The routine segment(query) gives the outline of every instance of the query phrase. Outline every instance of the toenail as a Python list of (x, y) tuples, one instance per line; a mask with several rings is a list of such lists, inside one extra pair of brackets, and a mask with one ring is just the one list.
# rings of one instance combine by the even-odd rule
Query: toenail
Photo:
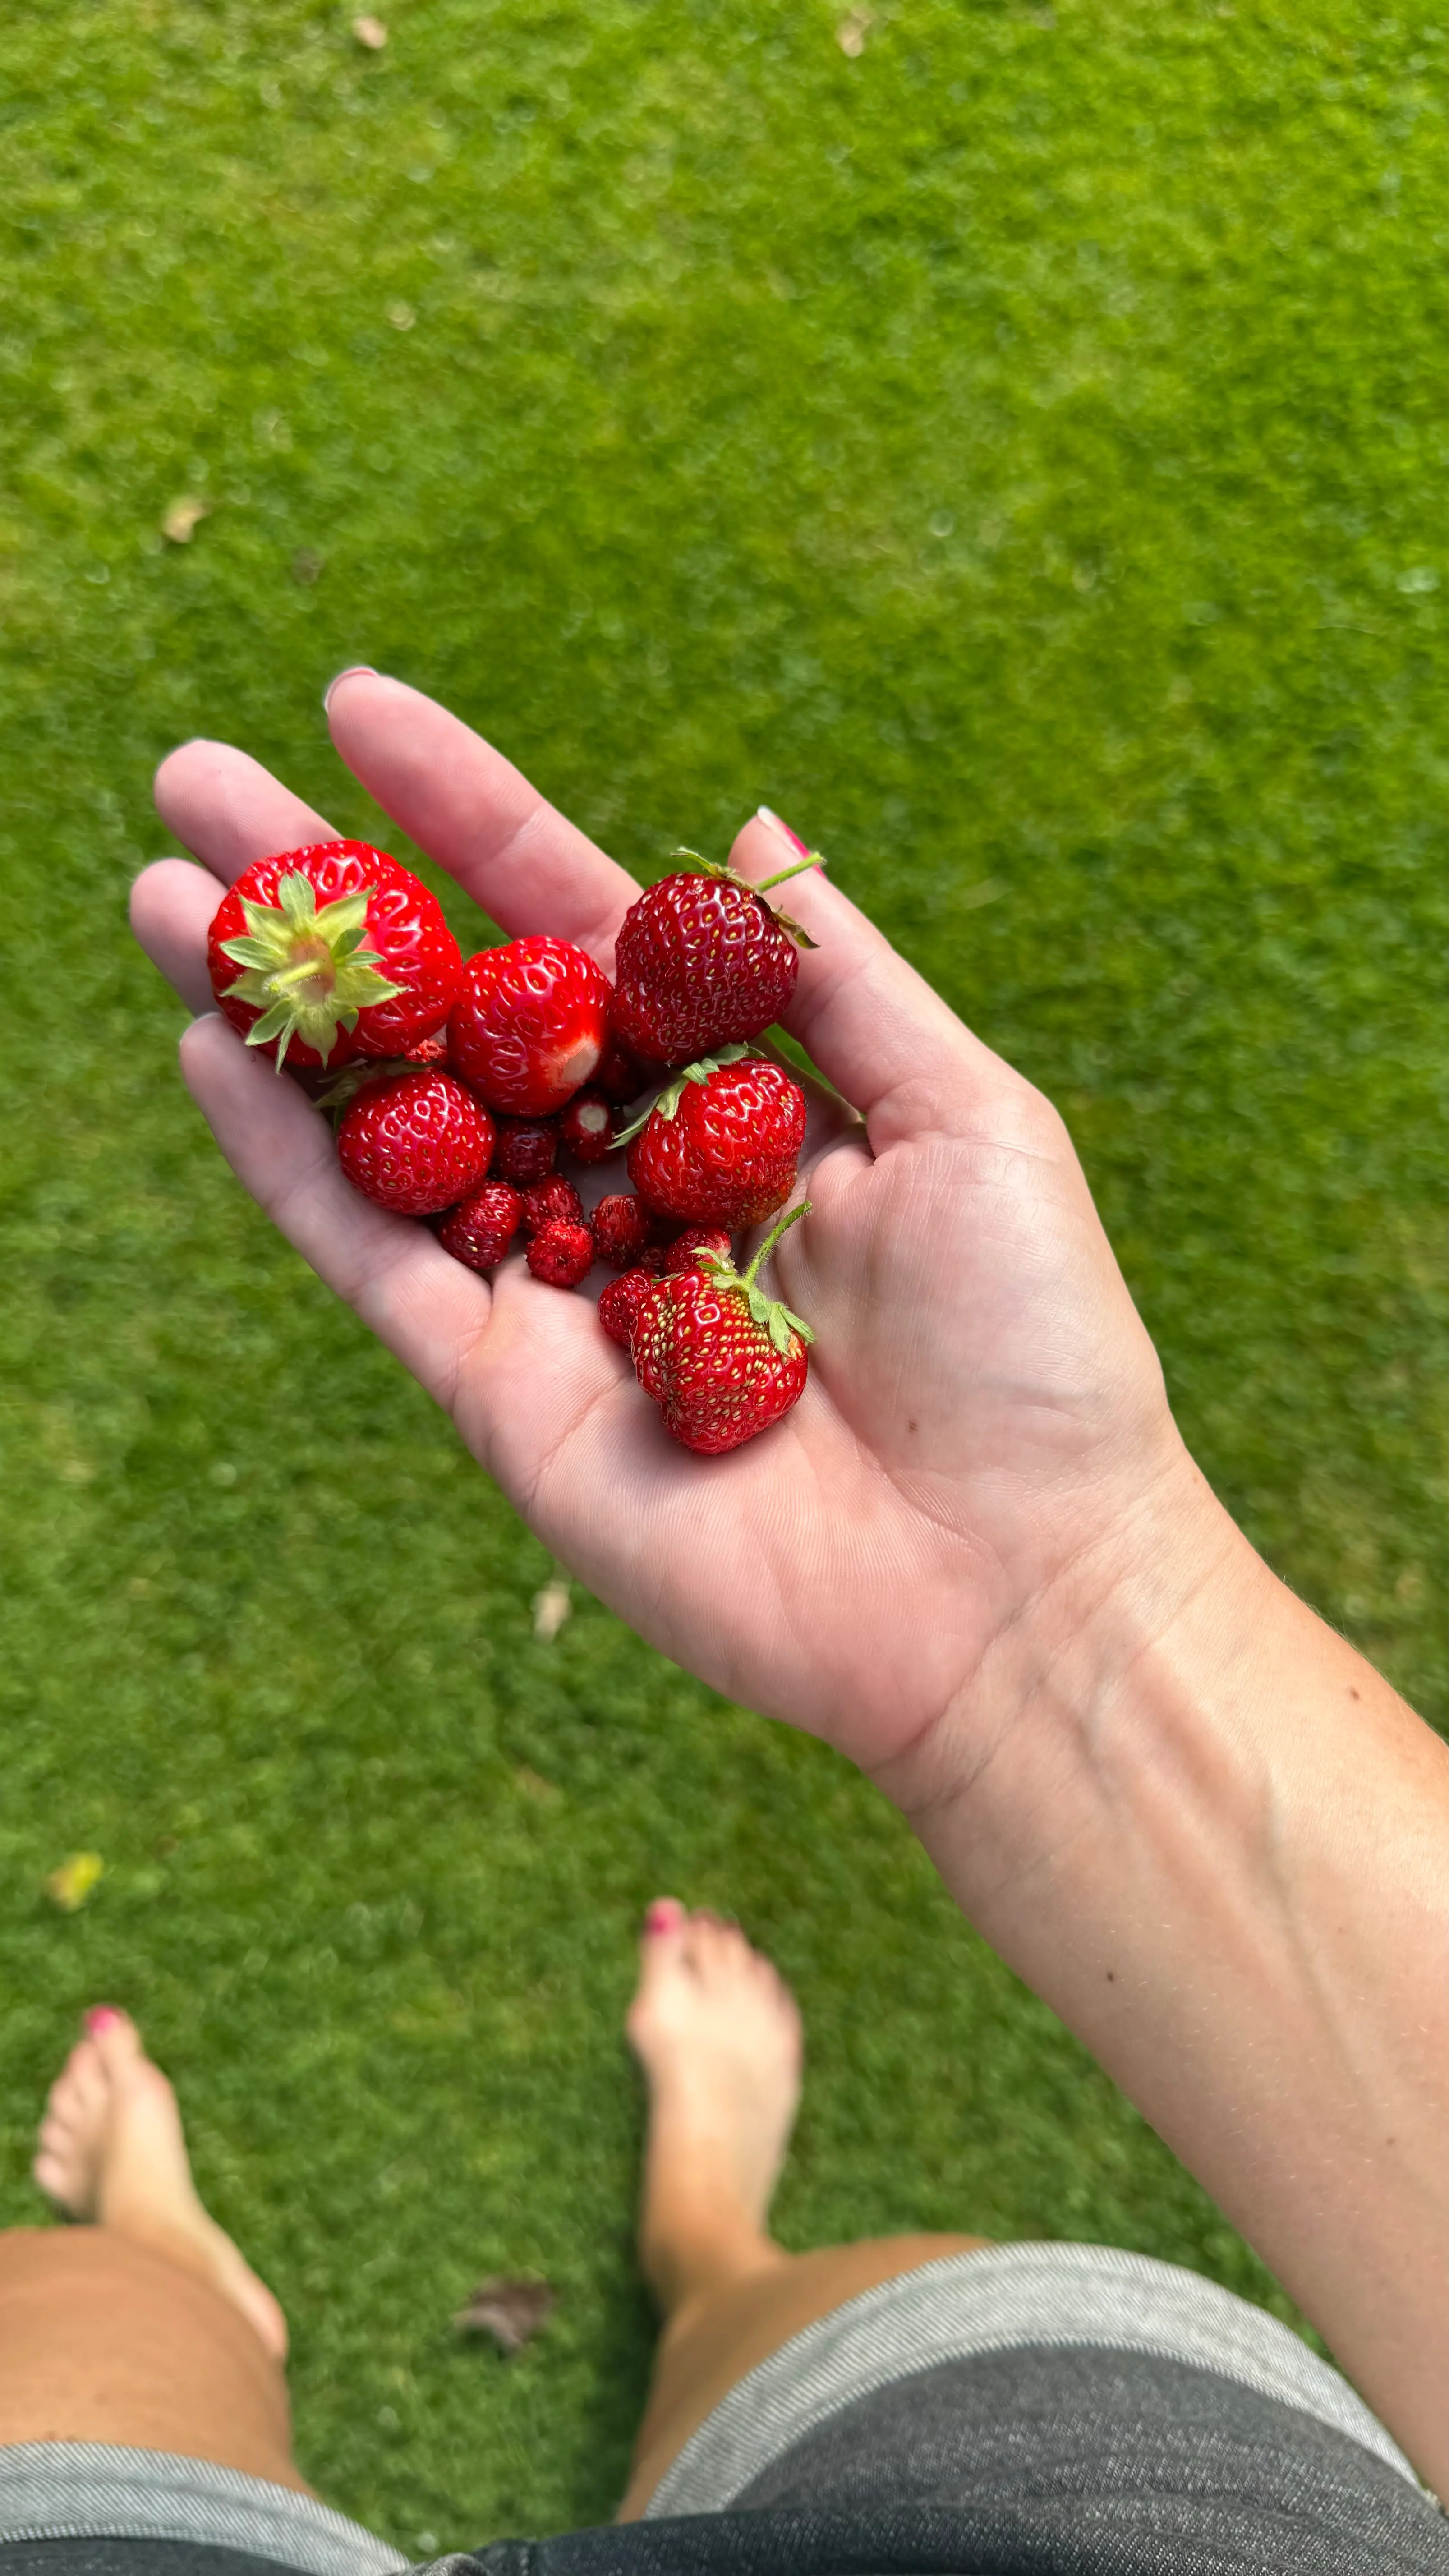
[(665, 1900), (650, 1904), (644, 1919), (644, 1929), (647, 1936), (661, 1934), (675, 1928), (677, 1910), (673, 1902)]
[(85, 2027), (93, 2035), (99, 2035), (121, 2021), (123, 2017), (119, 2009), (104, 2003), (90, 2009), (84, 2015)]

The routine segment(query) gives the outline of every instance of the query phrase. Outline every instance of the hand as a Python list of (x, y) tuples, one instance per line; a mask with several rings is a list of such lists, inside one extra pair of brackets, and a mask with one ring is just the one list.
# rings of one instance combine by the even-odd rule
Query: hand
[[(222, 883), (259, 855), (328, 835), (332, 828), (238, 750), (198, 741), (170, 755), (156, 782), (160, 814), (204, 865), (161, 860), (137, 881), (132, 918), (147, 952), (201, 1016), (182, 1041), (184, 1074), (238, 1176), (306, 1258), (416, 1374), (545, 1544), (647, 1639), (729, 1695), (827, 1736), (871, 1772), (900, 1762), (962, 1698), (996, 1638), (1063, 1574), (1149, 1513), (1152, 1490), (1182, 1466), (1156, 1359), (1115, 1264), (1063, 1125), (1047, 1101), (967, 1031), (846, 898), (817, 874), (793, 880), (787, 901), (820, 944), (804, 955), (789, 1026), (853, 1109), (816, 1087), (802, 1176), (814, 1213), (781, 1244), (778, 1290), (817, 1330), (807, 1393), (782, 1425), (724, 1459), (700, 1460), (673, 1444), (583, 1295), (559, 1294), (510, 1261), (491, 1284), (450, 1260), (426, 1228), (371, 1206), (341, 1178), (326, 1120), (212, 1012), (203, 941)], [(579, 941), (611, 969), (614, 932), (637, 888), (473, 732), (412, 689), (369, 673), (349, 676), (331, 694), (336, 747), (381, 805), (513, 935), (545, 929)], [(737, 838), (733, 864), (758, 880), (791, 860), (780, 830), (757, 818)]]
[[(583, 1296), (552, 1291), (511, 1261), (491, 1286), (444, 1255), (427, 1228), (383, 1214), (342, 1180), (326, 1121), (211, 1011), (203, 948), (219, 879), (331, 828), (238, 751), (199, 742), (172, 754), (157, 780), (160, 811), (205, 866), (163, 860), (137, 882), (133, 917), (146, 948), (201, 1017), (182, 1041), (185, 1075), (236, 1172), (304, 1255), (451, 1412), (463, 1437), (546, 1543), (644, 1636), (728, 1694), (827, 1736), (898, 1798), (979, 1928), (1081, 2037), (1273, 2266), (1426, 2472), (1443, 2482), (1442, 2111), (1430, 2080), (1443, 1999), (1442, 1750), (1370, 1669), (1272, 1578), (1212, 1499), (1174, 1431), (1154, 1353), (1112, 1258), (1064, 1127), (1047, 1102), (964, 1029), (843, 896), (816, 875), (795, 879), (787, 901), (820, 943), (804, 956), (789, 1026), (853, 1110), (821, 1091), (813, 1104), (803, 1178), (815, 1211), (779, 1248), (779, 1288), (817, 1329), (805, 1397), (780, 1425), (728, 1457), (702, 1461), (673, 1445)], [(354, 673), (331, 693), (336, 746), (379, 803), (512, 933), (544, 928), (578, 940), (605, 964), (634, 885), (459, 722), (397, 682)], [(757, 819), (738, 836), (734, 864), (758, 880), (789, 860), (777, 830)]]

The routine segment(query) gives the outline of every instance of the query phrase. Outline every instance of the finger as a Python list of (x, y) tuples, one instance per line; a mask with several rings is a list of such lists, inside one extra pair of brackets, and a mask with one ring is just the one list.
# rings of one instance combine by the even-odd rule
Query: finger
[(152, 793), (165, 825), (226, 885), (257, 858), (337, 837), (333, 826), (278, 781), (262, 765), (231, 745), (202, 739), (184, 744), (165, 758), (156, 774)]
[[(871, 1142), (877, 1150), (896, 1133), (918, 1132), (926, 1125), (957, 1126), (968, 1096), (986, 1074), (1015, 1084), (1021, 1079), (974, 1036), (856, 906), (818, 870), (793, 878), (775, 898), (819, 944), (801, 954), (798, 986), (782, 1021), (846, 1098), (866, 1115)], [(739, 832), (730, 862), (756, 883), (791, 865), (805, 847), (786, 827), (762, 810)]]
[(218, 904), (218, 882), (210, 870), (187, 861), (167, 858), (153, 863), (136, 878), (131, 891), (130, 918), (133, 933), (154, 964), (194, 1013), (212, 1008), (212, 991), (206, 963), (207, 933)]
[(483, 1279), (447, 1255), (425, 1227), (383, 1211), (352, 1188), (340, 1169), (328, 1124), (296, 1085), (244, 1044), (217, 1013), (193, 1021), (180, 1043), (183, 1074), (229, 1164), (256, 1201), (325, 1282), (335, 1289), (444, 1406), (450, 1408), (461, 1369), (488, 1323), (492, 1294)]
[(579, 943), (612, 972), (613, 942), (621, 916), (640, 891), (634, 880), (543, 798), (511, 763), (454, 715), (406, 684), (371, 672), (345, 673), (329, 692), (328, 715), (335, 746), (368, 791), (414, 841), (441, 863), (510, 936), (545, 930)]

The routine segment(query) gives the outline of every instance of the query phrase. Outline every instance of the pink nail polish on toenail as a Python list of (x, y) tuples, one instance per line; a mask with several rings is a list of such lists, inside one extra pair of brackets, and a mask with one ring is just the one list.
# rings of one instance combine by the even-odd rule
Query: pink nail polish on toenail
[(93, 2036), (99, 2035), (121, 2020), (122, 2016), (118, 2009), (109, 2005), (99, 2005), (88, 2010), (84, 2017), (86, 2030)]
[(757, 818), (779, 833), (800, 856), (809, 856), (808, 844), (802, 839), (776, 814), (768, 806), (762, 805), (757, 808)]
[(646, 1935), (655, 1935), (663, 1933), (673, 1928), (675, 1917), (673, 1907), (665, 1902), (657, 1902), (648, 1908), (643, 1922)]

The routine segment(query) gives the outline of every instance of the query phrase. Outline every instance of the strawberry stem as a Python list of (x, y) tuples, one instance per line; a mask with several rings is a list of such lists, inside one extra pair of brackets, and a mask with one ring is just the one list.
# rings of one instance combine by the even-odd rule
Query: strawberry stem
[(754, 891), (762, 894), (805, 871), (825, 867), (826, 861), (823, 852), (813, 851), (795, 863), (755, 885)]
[(757, 1250), (743, 1276), (743, 1284), (747, 1289), (753, 1286), (757, 1276), (783, 1236), (797, 1221), (811, 1212), (811, 1203), (807, 1200), (798, 1203), (779, 1218), (769, 1234)]

